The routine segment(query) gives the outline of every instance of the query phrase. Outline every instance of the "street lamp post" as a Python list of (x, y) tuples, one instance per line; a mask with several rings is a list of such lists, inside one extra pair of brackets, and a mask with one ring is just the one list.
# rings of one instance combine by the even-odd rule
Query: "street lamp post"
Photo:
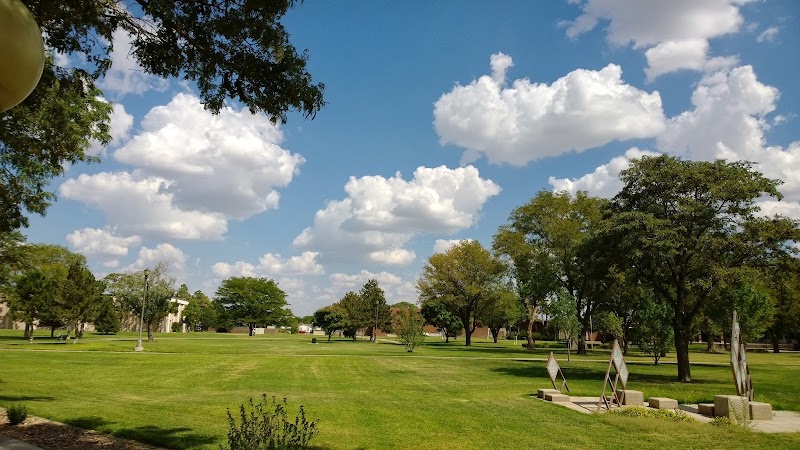
[(145, 308), (145, 304), (147, 299), (148, 283), (149, 269), (144, 269), (144, 294), (142, 304), (142, 308), (139, 323), (139, 333), (137, 345), (134, 349), (135, 352), (139, 352), (143, 351), (142, 338), (143, 319)]

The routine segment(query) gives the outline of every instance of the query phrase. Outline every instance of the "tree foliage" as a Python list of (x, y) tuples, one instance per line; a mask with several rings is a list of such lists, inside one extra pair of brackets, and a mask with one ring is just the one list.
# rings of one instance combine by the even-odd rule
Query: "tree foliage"
[[(543, 295), (553, 292), (551, 283), (555, 282), (572, 297), (577, 317), (582, 327), (578, 349), (581, 354), (585, 352), (584, 334), (590, 327), (589, 320), (596, 305), (599, 278), (595, 272), (594, 259), (585, 257), (588, 244), (601, 223), (604, 200), (591, 197), (584, 192), (578, 192), (574, 197), (566, 192), (555, 193), (542, 190), (526, 204), (515, 209), (511, 214), (508, 225), (500, 230), (500, 238), (496, 239), (496, 248), (509, 256), (515, 264), (519, 261), (520, 265), (515, 277), (518, 285), (522, 281), (526, 286), (520, 295), (526, 297), (529, 304), (540, 303)], [(503, 242), (505, 238), (512, 242)], [(527, 245), (522, 245), (520, 238)]]
[(443, 333), (445, 338), (447, 344), (451, 337), (456, 337), (462, 333), (464, 329), (460, 318), (448, 310), (445, 305), (437, 301), (431, 300), (422, 303), (421, 313), (426, 322), (435, 327)]
[[(182, 320), (186, 324), (189, 331), (194, 331), (198, 329), (205, 331), (210, 327), (215, 325), (217, 321), (217, 314), (212, 302), (203, 292), (198, 290), (194, 294), (189, 296), (187, 300), (189, 302), (184, 309)], [(180, 287), (177, 295), (180, 299), (182, 294)], [(188, 287), (186, 291), (188, 294)]]
[(93, 139), (103, 145), (110, 141), (108, 120), (112, 108), (110, 104), (98, 98), (101, 94), (84, 71), (77, 69), (61, 69), (53, 64), (52, 58), (48, 58), (40, 82), (32, 94), (19, 105), (0, 115), (0, 233), (28, 226), (27, 212), (43, 215), (55, 197), (55, 193), (47, 190), (51, 179), (64, 173), (65, 167), (81, 162), (97, 162), (98, 158), (87, 153)]
[(24, 0), (45, 35), (46, 45), (56, 51), (86, 58), (93, 80), (104, 74), (113, 63), (110, 58), (114, 31), (123, 30), (132, 36), (132, 56), (146, 72), (163, 77), (177, 77), (196, 82), (202, 99), (209, 111), (218, 112), (228, 98), (238, 100), (254, 112), (264, 112), (275, 122), (285, 122), (287, 111), (297, 110), (311, 117), (323, 106), (323, 84), (314, 84), (306, 69), (307, 53), (299, 53), (289, 41), (289, 35), (281, 21), (295, 0), (247, 1), (207, 1), (135, 0), (126, 6), (120, 3), (101, 0)]
[[(144, 272), (140, 271), (129, 274), (109, 274), (105, 279), (108, 293), (119, 302), (121, 310), (142, 319), (147, 331), (148, 341), (155, 341), (154, 333), (158, 325), (168, 314), (177, 312), (177, 304), (172, 301), (175, 293), (174, 285), (175, 281), (173, 277), (169, 276), (169, 268), (165, 262), (159, 262), (154, 269), (150, 270), (147, 281), (146, 298), (145, 302), (145, 281)], [(143, 301), (145, 306), (143, 316), (141, 311)]]
[(460, 319), (466, 335), (465, 345), (471, 345), (471, 336), (477, 326), (481, 314), (493, 299), (492, 295), (505, 272), (505, 266), (476, 241), (463, 241), (444, 253), (438, 253), (431, 256), (423, 269), (423, 273), (417, 284), (421, 303), (435, 302), (444, 305), (448, 311)]
[(370, 279), (362, 288), (359, 293), (362, 307), (369, 308), (370, 323), (369, 327), (372, 331), (370, 338), (373, 342), (377, 337), (377, 329), (387, 330), (391, 327), (392, 321), (390, 307), (387, 305), (384, 292), (376, 279)]
[(677, 353), (679, 381), (691, 381), (688, 346), (691, 339), (695, 320), (712, 297), (713, 293), (735, 269), (748, 266), (755, 267), (774, 264), (778, 260), (798, 253), (792, 242), (800, 238), (798, 223), (783, 217), (761, 217), (756, 214), (759, 209), (755, 200), (764, 197), (782, 198), (777, 188), (781, 181), (769, 179), (754, 170), (751, 163), (719, 160), (714, 162), (686, 161), (675, 157), (659, 156), (634, 160), (629, 168), (620, 174), (624, 187), (614, 198), (606, 213), (609, 223), (606, 243), (617, 246), (616, 254), (624, 258), (627, 266), (635, 270), (639, 279), (653, 290), (657, 301), (669, 306), (674, 314), (671, 318)]
[(417, 347), (423, 344), (425, 340), (424, 323), (424, 319), (415, 306), (397, 309), (392, 315), (392, 325), (399, 342), (405, 346), (408, 352), (412, 352)]
[(330, 342), (332, 336), (336, 331), (344, 329), (347, 325), (346, 311), (337, 303), (333, 305), (322, 308), (314, 312), (313, 317), (313, 325), (321, 328), (328, 337), (328, 342)]
[(119, 312), (116, 310), (114, 301), (110, 296), (104, 295), (101, 300), (96, 320), (94, 322), (96, 331), (102, 334), (115, 334), (121, 330), (121, 322)]
[(254, 336), (254, 330), (257, 325), (282, 325), (286, 319), (293, 316), (287, 308), (286, 293), (280, 289), (277, 283), (273, 280), (265, 278), (243, 277), (232, 277), (223, 281), (217, 290), (215, 297), (215, 301), (231, 314), (234, 321), (248, 326), (250, 336)]
[(505, 260), (511, 280), (516, 290), (519, 301), (526, 314), (527, 330), (527, 347), (532, 350), (536, 344), (533, 335), (533, 327), (541, 308), (560, 285), (553, 256), (540, 241), (529, 242), (526, 238), (526, 233), (512, 224), (501, 226), (494, 237), (493, 246), (495, 253)]
[(15, 288), (15, 294), (11, 299), (10, 305), (13, 317), (25, 323), (25, 339), (33, 340), (34, 325), (36, 320), (40, 318), (51, 300), (57, 293), (57, 285), (55, 281), (45, 273), (39, 270), (34, 269), (25, 273), (17, 280)]
[(568, 362), (572, 345), (580, 336), (582, 327), (574, 307), (573, 298), (570, 294), (563, 289), (559, 289), (548, 306), (547, 311), (550, 316), (550, 321), (556, 329), (556, 339), (562, 337), (565, 339), (568, 353)]
[(661, 357), (674, 348), (674, 332), (671, 324), (672, 312), (668, 305), (657, 302), (650, 297), (641, 302), (636, 312), (636, 340), (640, 350), (644, 353), (650, 355), (653, 360), (655, 365), (657, 365)]

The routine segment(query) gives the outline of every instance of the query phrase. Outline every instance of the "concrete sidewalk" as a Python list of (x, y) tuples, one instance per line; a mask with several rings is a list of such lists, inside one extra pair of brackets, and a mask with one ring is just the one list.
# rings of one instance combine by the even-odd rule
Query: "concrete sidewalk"
[(0, 436), (0, 450), (42, 450), (41, 448), (31, 445), (21, 441), (4, 436)]

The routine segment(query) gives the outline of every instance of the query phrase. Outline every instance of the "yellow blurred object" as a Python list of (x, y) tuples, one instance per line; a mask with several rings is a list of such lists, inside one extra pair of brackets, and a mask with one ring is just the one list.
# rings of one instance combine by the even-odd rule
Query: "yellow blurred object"
[(44, 46), (40, 29), (31, 13), (20, 0), (0, 0), (0, 112), (4, 112), (24, 100), (35, 88), (41, 76), (44, 64)]

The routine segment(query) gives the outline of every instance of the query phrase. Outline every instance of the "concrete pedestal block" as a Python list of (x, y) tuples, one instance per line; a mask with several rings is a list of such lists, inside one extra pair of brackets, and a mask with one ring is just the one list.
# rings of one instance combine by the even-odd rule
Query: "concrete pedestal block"
[(548, 401), (555, 402), (569, 402), (571, 398), (567, 395), (561, 394), (554, 394), (550, 393), (545, 395), (545, 399)]
[(750, 416), (752, 420), (772, 420), (772, 408), (770, 404), (761, 402), (750, 402)]
[(734, 395), (716, 395), (714, 403), (714, 412), (716, 417), (728, 417), (737, 420), (749, 420), (750, 416), (750, 411), (747, 405), (748, 401), (747, 397), (743, 397)]
[(561, 394), (560, 390), (547, 388), (537, 389), (537, 397), (540, 398), (544, 399), (547, 393), (548, 394)]
[(668, 398), (660, 397), (652, 397), (648, 399), (649, 406), (656, 409), (678, 409), (678, 404), (677, 400)]
[(623, 390), (619, 392), (623, 395), (623, 405), (633, 405), (640, 406), (644, 405), (644, 399), (642, 391), (628, 390)]
[(715, 408), (713, 403), (702, 403), (698, 404), (698, 413), (702, 415), (707, 416), (713, 417)]

